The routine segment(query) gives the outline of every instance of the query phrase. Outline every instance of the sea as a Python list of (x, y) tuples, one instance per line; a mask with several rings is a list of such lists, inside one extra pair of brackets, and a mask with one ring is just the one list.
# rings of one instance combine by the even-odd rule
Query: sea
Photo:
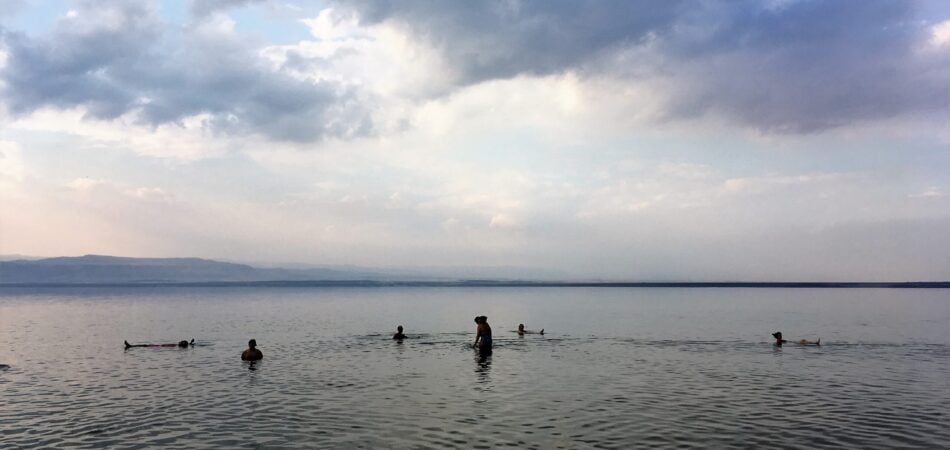
[[(215, 449), (399, 449), (858, 448), (950, 448), (950, 289), (911, 289), (496, 287), (148, 287), (0, 288), (0, 448)], [(494, 351), (486, 355), (473, 350), (476, 315), (486, 315), (493, 331)], [(170, 343), (193, 339), (197, 345), (187, 348), (124, 348), (124, 343)], [(252, 337), (265, 357), (258, 363), (241, 362), (240, 355)], [(821, 346), (772, 345), (771, 333), (778, 331), (788, 340), (821, 340)], [(390, 337), (401, 324), (409, 338), (399, 343)], [(520, 323), (543, 334), (518, 335), (514, 331)]]

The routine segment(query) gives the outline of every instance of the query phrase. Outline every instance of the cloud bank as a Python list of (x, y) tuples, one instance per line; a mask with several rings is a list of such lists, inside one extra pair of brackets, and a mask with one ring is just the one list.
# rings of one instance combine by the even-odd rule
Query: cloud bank
[[(235, 32), (233, 21), (220, 12), (260, 2), (232, 1), (192, 2), (192, 22), (181, 27), (162, 21), (155, 3), (143, 1), (81, 1), (46, 33), (35, 37), (9, 30), (2, 32), (7, 62), (1, 74), (4, 104), (12, 115), (23, 115), (44, 107), (83, 108), (92, 118), (109, 119), (132, 113), (145, 124), (161, 125), (201, 115), (216, 132), (234, 135), (259, 134), (272, 139), (303, 142), (330, 137), (353, 138), (374, 134), (373, 112), (394, 107), (378, 98), (380, 87), (346, 75), (346, 56), (374, 51), (396, 32), (416, 46), (412, 52), (434, 51), (439, 60), (435, 69), (446, 86), (427, 94), (441, 97), (466, 86), (523, 76), (541, 77), (569, 73), (585, 78), (610, 78), (647, 88), (660, 98), (650, 116), (663, 121), (717, 115), (766, 133), (805, 133), (896, 117), (945, 113), (950, 97), (950, 45), (945, 37), (946, 24), (920, 17), (921, 2), (862, 1), (579, 1), (446, 2), (369, 0), (336, 2), (335, 18), (353, 14), (359, 24), (348, 29), (350, 36), (317, 36), (309, 47), (338, 45), (336, 55), (289, 47), (277, 67), (260, 53), (267, 50)], [(389, 73), (389, 85), (413, 81), (397, 78), (406, 73)]]

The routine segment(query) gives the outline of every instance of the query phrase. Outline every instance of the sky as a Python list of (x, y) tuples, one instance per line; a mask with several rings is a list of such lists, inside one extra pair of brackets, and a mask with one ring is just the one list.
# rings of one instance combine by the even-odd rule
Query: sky
[(51, 256), (94, 254), (149, 257), (191, 256), (249, 263), (449, 268), (503, 267), (515, 276), (527, 269), (565, 279), (648, 280), (905, 281), (950, 280), (950, 3), (942, 1), (678, 0), (330, 1), (256, 0), (0, 0), (0, 254)]

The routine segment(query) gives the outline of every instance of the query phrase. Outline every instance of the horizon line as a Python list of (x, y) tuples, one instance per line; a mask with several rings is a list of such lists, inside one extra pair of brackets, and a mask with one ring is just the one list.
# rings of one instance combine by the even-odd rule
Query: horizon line
[(897, 282), (877, 281), (871, 282), (849, 281), (793, 281), (676, 281), (668, 282), (646, 281), (559, 281), (468, 279), (469, 280), (439, 281), (408, 280), (402, 281), (370, 280), (281, 280), (180, 282), (168, 281), (69, 283), (8, 283), (0, 282), (0, 288), (9, 287), (203, 287), (545, 287), (654, 288), (810, 288), (833, 289), (849, 288), (900, 289), (950, 289), (950, 281), (907, 281)]

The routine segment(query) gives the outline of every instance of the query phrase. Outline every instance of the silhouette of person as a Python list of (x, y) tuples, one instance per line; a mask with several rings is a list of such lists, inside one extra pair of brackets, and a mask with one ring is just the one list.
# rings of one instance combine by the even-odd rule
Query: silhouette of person
[(241, 355), (242, 361), (257, 361), (262, 359), (263, 355), (261, 351), (256, 348), (256, 339), (250, 339), (248, 343), (249, 348), (244, 351)]
[[(783, 344), (789, 342), (786, 340), (784, 340), (781, 332), (776, 332), (771, 335), (776, 339), (774, 346), (775, 345), (781, 347)], [(811, 341), (804, 339), (794, 342), (800, 345), (813, 345), (820, 346), (820, 338), (816, 341)]]
[(401, 340), (406, 338), (406, 336), (403, 332), (403, 327), (404, 326), (400, 325), (398, 326), (397, 327), (397, 331), (398, 332), (393, 335), (392, 339), (397, 340)]
[(196, 345), (193, 338), (190, 342), (186, 340), (182, 340), (177, 343), (149, 344), (131, 344), (126, 340), (124, 343), (126, 349), (137, 347), (174, 347), (185, 348)]
[(519, 324), (518, 328), (517, 333), (522, 336), (526, 334), (535, 334), (535, 333), (543, 335), (544, 333), (544, 329), (542, 329), (538, 332), (533, 331), (529, 330), (525, 330), (524, 325), (525, 324)]
[(490, 352), (492, 348), (492, 333), (491, 328), (487, 321), (487, 316), (478, 316), (474, 318), (477, 325), (475, 342), (474, 346), (482, 352)]

